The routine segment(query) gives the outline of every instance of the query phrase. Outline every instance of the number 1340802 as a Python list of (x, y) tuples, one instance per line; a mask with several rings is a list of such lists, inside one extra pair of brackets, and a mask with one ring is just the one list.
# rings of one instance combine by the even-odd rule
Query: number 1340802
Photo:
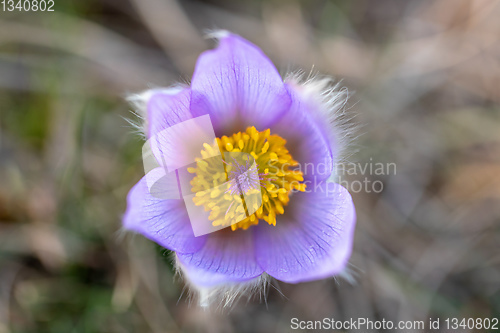
[(33, 12), (40, 11), (54, 11), (54, 0), (2, 0), (0, 3), (3, 11), (11, 11), (9, 12), (18, 11), (26, 11), (24, 12), (33, 11)]

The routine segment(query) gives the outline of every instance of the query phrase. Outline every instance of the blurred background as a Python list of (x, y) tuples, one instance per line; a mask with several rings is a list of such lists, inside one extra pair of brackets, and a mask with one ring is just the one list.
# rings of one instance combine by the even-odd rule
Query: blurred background
[[(0, 12), (0, 332), (287, 332), (293, 317), (303, 320), (366, 318), (373, 320), (426, 320), (430, 318), (499, 318), (500, 310), (500, 1), (491, 0), (375, 0), (262, 1), (198, 0), (98, 0), (81, 1), (55, 0), (54, 12)], [(169, 253), (142, 237), (120, 234), (127, 191), (142, 177), (141, 138), (125, 119), (136, 119), (125, 99), (128, 93), (190, 80), (198, 54), (214, 44), (203, 37), (205, 29), (226, 28), (256, 43), (270, 56), (282, 74), (299, 69), (316, 71), (341, 79), (352, 95), (347, 108), (360, 135), (348, 155), (348, 161), (358, 163), (396, 163), (397, 174), (352, 176), (350, 180), (382, 180), (384, 191), (352, 193), (357, 208), (358, 223), (351, 265), (355, 281), (329, 280), (293, 285), (274, 283), (267, 293), (267, 304), (258, 298), (240, 301), (231, 311), (203, 311), (191, 302), (182, 282), (174, 276)]]

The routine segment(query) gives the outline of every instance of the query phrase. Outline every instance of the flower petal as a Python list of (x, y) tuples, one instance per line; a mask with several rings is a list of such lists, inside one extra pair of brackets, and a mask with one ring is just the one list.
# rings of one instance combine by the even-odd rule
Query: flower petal
[(257, 47), (239, 36), (224, 32), (219, 34), (219, 44), (216, 49), (205, 51), (198, 59), (192, 81), (192, 97), (191, 110), (194, 115), (210, 114), (218, 132), (224, 129), (234, 129), (234, 124), (244, 127), (253, 125), (259, 128), (266, 128), (284, 113), (289, 107), (291, 101), (283, 81), (275, 67), (263, 52)]
[(145, 176), (130, 190), (127, 199), (127, 210), (124, 215), (123, 224), (124, 228), (141, 234), (164, 247), (174, 251), (192, 252), (201, 248), (206, 241), (206, 237), (195, 237), (192, 230), (183, 200), (163, 200), (152, 196), (148, 189)]
[(352, 200), (350, 195), (345, 188), (337, 184), (331, 183), (324, 183), (323, 190), (312, 193), (299, 193), (290, 204), (291, 215), (285, 220), (278, 221), (276, 227), (263, 224), (259, 224), (255, 229), (256, 252), (257, 262), (268, 274), (281, 281), (295, 283), (325, 278), (341, 272), (345, 267), (352, 251), (353, 236), (356, 217)]
[(271, 128), (272, 132), (278, 134), (287, 140), (287, 147), (290, 151), (292, 155), (300, 164), (305, 180), (310, 180), (321, 181), (329, 178), (332, 173), (334, 165), (334, 157), (332, 152), (332, 148), (322, 125), (318, 123), (317, 118), (313, 117), (312, 112), (315, 105), (308, 102), (292, 85), (286, 85), (292, 99), (290, 110)]
[(264, 272), (256, 263), (253, 247), (253, 242), (252, 231), (248, 230), (240, 230), (232, 231), (225, 229), (208, 235), (208, 239), (202, 248), (195, 253), (189, 254), (185, 254), (177, 252), (178, 259), (185, 274), (189, 281), (199, 287), (209, 287), (223, 284), (247, 281), (259, 276)]
[(146, 118), (148, 126), (147, 133), (148, 138), (171, 126), (192, 118), (190, 110), (191, 91), (189, 88), (181, 87), (173, 87), (173, 88), (154, 90), (146, 92), (147, 96), (147, 118)]

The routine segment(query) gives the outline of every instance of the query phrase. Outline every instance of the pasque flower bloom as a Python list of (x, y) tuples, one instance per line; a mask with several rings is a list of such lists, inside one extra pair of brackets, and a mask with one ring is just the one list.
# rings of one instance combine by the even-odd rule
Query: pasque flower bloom
[[(259, 48), (239, 36), (226, 32), (219, 32), (217, 48), (205, 52), (199, 57), (190, 86), (147, 91), (135, 98), (143, 102), (146, 138), (150, 138), (159, 132), (184, 121), (205, 115), (210, 116), (221, 153), (243, 152), (253, 156), (254, 165), (228, 161), (233, 167), (224, 180), (230, 184), (226, 191), (212, 192), (210, 198), (197, 194), (193, 199), (194, 203), (210, 211), (210, 220), (215, 225), (229, 225), (226, 218), (238, 213), (232, 200), (239, 195), (238, 191), (257, 190), (262, 194), (262, 202), (255, 212), (228, 228), (195, 237), (183, 200), (157, 198), (151, 194), (146, 179), (142, 179), (131, 189), (127, 199), (128, 207), (123, 219), (124, 228), (136, 232), (175, 252), (176, 265), (193, 289), (199, 292), (202, 305), (220, 297), (230, 301), (241, 292), (257, 288), (270, 277), (289, 283), (295, 283), (331, 277), (344, 271), (351, 253), (356, 216), (352, 200), (346, 189), (331, 182), (334, 166), (342, 150), (345, 133), (335, 121), (342, 93), (332, 88), (323, 80), (301, 83), (293, 79), (284, 82), (273, 64)], [(200, 160), (188, 170), (193, 175), (192, 191), (201, 193), (214, 185), (207, 181), (209, 164)], [(245, 176), (244, 170), (254, 170), (253, 176)], [(203, 155), (213, 148), (206, 146)]]

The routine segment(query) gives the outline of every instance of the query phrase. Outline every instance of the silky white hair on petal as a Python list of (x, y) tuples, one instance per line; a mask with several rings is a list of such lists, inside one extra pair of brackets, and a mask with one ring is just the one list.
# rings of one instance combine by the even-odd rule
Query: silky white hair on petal
[(205, 38), (208, 39), (213, 39), (218, 40), (220, 39), (228, 36), (232, 34), (229, 31), (221, 29), (206, 29), (204, 32)]
[(139, 134), (145, 138), (146, 136), (148, 126), (147, 111), (147, 106), (149, 101), (153, 95), (157, 94), (174, 95), (182, 91), (186, 86), (182, 84), (177, 84), (167, 88), (161, 88), (149, 89), (142, 92), (128, 95), (125, 99), (132, 105), (133, 109), (131, 113), (137, 118), (133, 120), (131, 119), (125, 119)]
[(357, 280), (358, 274), (357, 270), (359, 270), (357, 267), (349, 263), (348, 264), (344, 269), (335, 276), (346, 281), (351, 285), (355, 285), (357, 284)]
[(265, 273), (251, 280), (243, 282), (230, 282), (211, 287), (199, 286), (190, 281), (189, 276), (175, 254), (174, 264), (177, 274), (184, 280), (188, 287), (190, 292), (189, 299), (196, 298), (200, 307), (207, 308), (214, 308), (222, 310), (230, 308), (235, 302), (245, 297), (249, 302), (253, 296), (258, 295), (266, 301), (267, 293), (267, 287), (270, 283), (271, 279), (269, 275)]
[[(285, 82), (297, 88), (297, 92), (309, 102), (315, 104), (312, 113), (318, 123), (323, 123), (326, 118), (328, 125), (328, 138), (332, 147), (337, 147), (335, 158), (335, 163), (338, 164), (347, 161), (354, 153), (348, 153), (356, 137), (357, 127), (353, 124), (352, 120), (356, 115), (346, 113), (350, 108), (346, 107), (350, 96), (348, 88), (342, 85), (342, 81), (336, 81), (330, 77), (311, 73), (306, 77), (304, 73), (299, 71), (286, 76)], [(338, 174), (332, 174), (331, 180), (335, 180)]]

